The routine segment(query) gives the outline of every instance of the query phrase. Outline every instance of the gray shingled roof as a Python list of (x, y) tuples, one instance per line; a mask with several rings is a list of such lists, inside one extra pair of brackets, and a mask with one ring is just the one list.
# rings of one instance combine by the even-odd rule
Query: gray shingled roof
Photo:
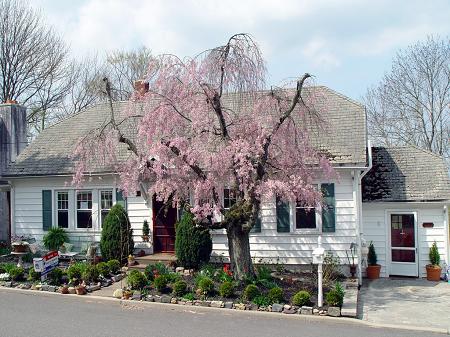
[(450, 181), (446, 165), (442, 157), (415, 147), (397, 147), (393, 148), (375, 147), (372, 148), (373, 158), (373, 167), (363, 179), (362, 184), (364, 202), (418, 201), (429, 201), (450, 200)]
[[(99, 127), (108, 121), (110, 112), (107, 104), (99, 104), (58, 123), (46, 129), (18, 156), (15, 163), (10, 166), (3, 176), (29, 176), (73, 174), (75, 163), (70, 157), (78, 140), (92, 130)], [(364, 107), (358, 103), (326, 87), (314, 87), (325, 98), (321, 103), (327, 105), (321, 117), (324, 121), (325, 128), (321, 131), (312, 133), (313, 143), (321, 149), (331, 154), (335, 165), (366, 165), (366, 123)], [(120, 119), (128, 102), (118, 102), (113, 104), (116, 112), (116, 121)], [(121, 126), (132, 139), (136, 132), (136, 125), (131, 122)], [(113, 172), (113, 167), (104, 166), (100, 167), (92, 167), (90, 171), (94, 173)], [(125, 159), (129, 154), (123, 146), (119, 158)]]

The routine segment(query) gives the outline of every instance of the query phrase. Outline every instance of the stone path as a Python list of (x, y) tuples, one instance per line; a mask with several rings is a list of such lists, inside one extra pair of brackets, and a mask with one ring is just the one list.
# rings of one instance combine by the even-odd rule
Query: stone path
[(120, 289), (124, 286), (126, 285), (126, 278), (125, 278), (121, 280), (121, 281), (113, 283), (112, 285), (93, 292), (92, 293), (88, 293), (88, 295), (91, 295), (105, 297), (113, 297), (113, 294), (116, 289)]
[(450, 330), (450, 283), (440, 282), (433, 282), (422, 279), (396, 278), (398, 279), (380, 279), (366, 282), (361, 289), (359, 301), (359, 314), (360, 318), (369, 322), (377, 324), (389, 324), (407, 327), (416, 327)]

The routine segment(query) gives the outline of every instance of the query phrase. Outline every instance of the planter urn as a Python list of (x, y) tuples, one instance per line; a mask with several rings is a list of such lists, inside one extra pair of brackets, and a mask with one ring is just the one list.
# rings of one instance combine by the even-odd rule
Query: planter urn
[(440, 277), (442, 268), (439, 266), (430, 264), (426, 266), (427, 278), (427, 280), (432, 281), (440, 281)]
[(367, 278), (371, 280), (378, 279), (380, 276), (381, 265), (375, 264), (377, 265), (369, 265), (366, 270)]
[(24, 253), (28, 252), (29, 246), (30, 245), (26, 242), (14, 242), (11, 244), (14, 253)]

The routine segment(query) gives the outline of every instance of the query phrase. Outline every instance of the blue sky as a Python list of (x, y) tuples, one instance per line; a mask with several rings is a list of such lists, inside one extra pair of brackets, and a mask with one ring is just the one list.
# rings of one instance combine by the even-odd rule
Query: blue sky
[(267, 63), (270, 84), (276, 85), (288, 78), (294, 78), (308, 72), (314, 75), (316, 83), (328, 86), (352, 98), (359, 100), (369, 86), (376, 83), (390, 67), (391, 60), (397, 51), (431, 34), (450, 37), (450, 0), (397, 1), (377, 0), (366, 1), (360, 0), (297, 1), (293, 0), (229, 0), (225, 1), (189, 0), (184, 1), (162, 0), (33, 0), (30, 5), (40, 9), (46, 18), (70, 45), (73, 53), (77, 56), (96, 54), (100, 56), (108, 51), (116, 49), (129, 49), (144, 45), (150, 48), (154, 54), (173, 53), (179, 56), (192, 56), (203, 50), (222, 44), (234, 33), (243, 32), (250, 33), (260, 45)]

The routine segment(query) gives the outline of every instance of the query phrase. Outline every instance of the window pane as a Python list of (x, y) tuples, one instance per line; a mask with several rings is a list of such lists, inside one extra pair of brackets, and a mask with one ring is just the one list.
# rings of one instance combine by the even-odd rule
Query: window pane
[(395, 262), (415, 262), (415, 251), (413, 250), (406, 250), (396, 249), (392, 249), (392, 261)]
[(392, 247), (415, 247), (415, 237), (414, 218), (414, 214), (405, 214), (401, 215), (391, 215), (391, 243)]
[(58, 227), (63, 228), (68, 228), (68, 211), (66, 210), (58, 210), (58, 220), (57, 218)]
[(67, 210), (68, 208), (68, 192), (57, 192), (57, 203), (58, 209), (63, 210)]
[(109, 212), (109, 210), (102, 210), (101, 213), (101, 225), (103, 225), (104, 221), (104, 220), (108, 214)]
[(101, 191), (101, 209), (110, 209), (112, 206), (112, 191)]
[(86, 211), (78, 210), (77, 213), (77, 227), (80, 228), (92, 228), (92, 212), (90, 211)]
[(299, 229), (315, 229), (316, 227), (316, 218), (315, 209), (313, 208), (296, 208), (296, 228)]
[(225, 188), (224, 191), (224, 208), (227, 209), (228, 209), (236, 203), (236, 198), (233, 191), (229, 188)]
[(77, 209), (92, 209), (92, 192), (88, 191), (84, 192), (77, 192)]

